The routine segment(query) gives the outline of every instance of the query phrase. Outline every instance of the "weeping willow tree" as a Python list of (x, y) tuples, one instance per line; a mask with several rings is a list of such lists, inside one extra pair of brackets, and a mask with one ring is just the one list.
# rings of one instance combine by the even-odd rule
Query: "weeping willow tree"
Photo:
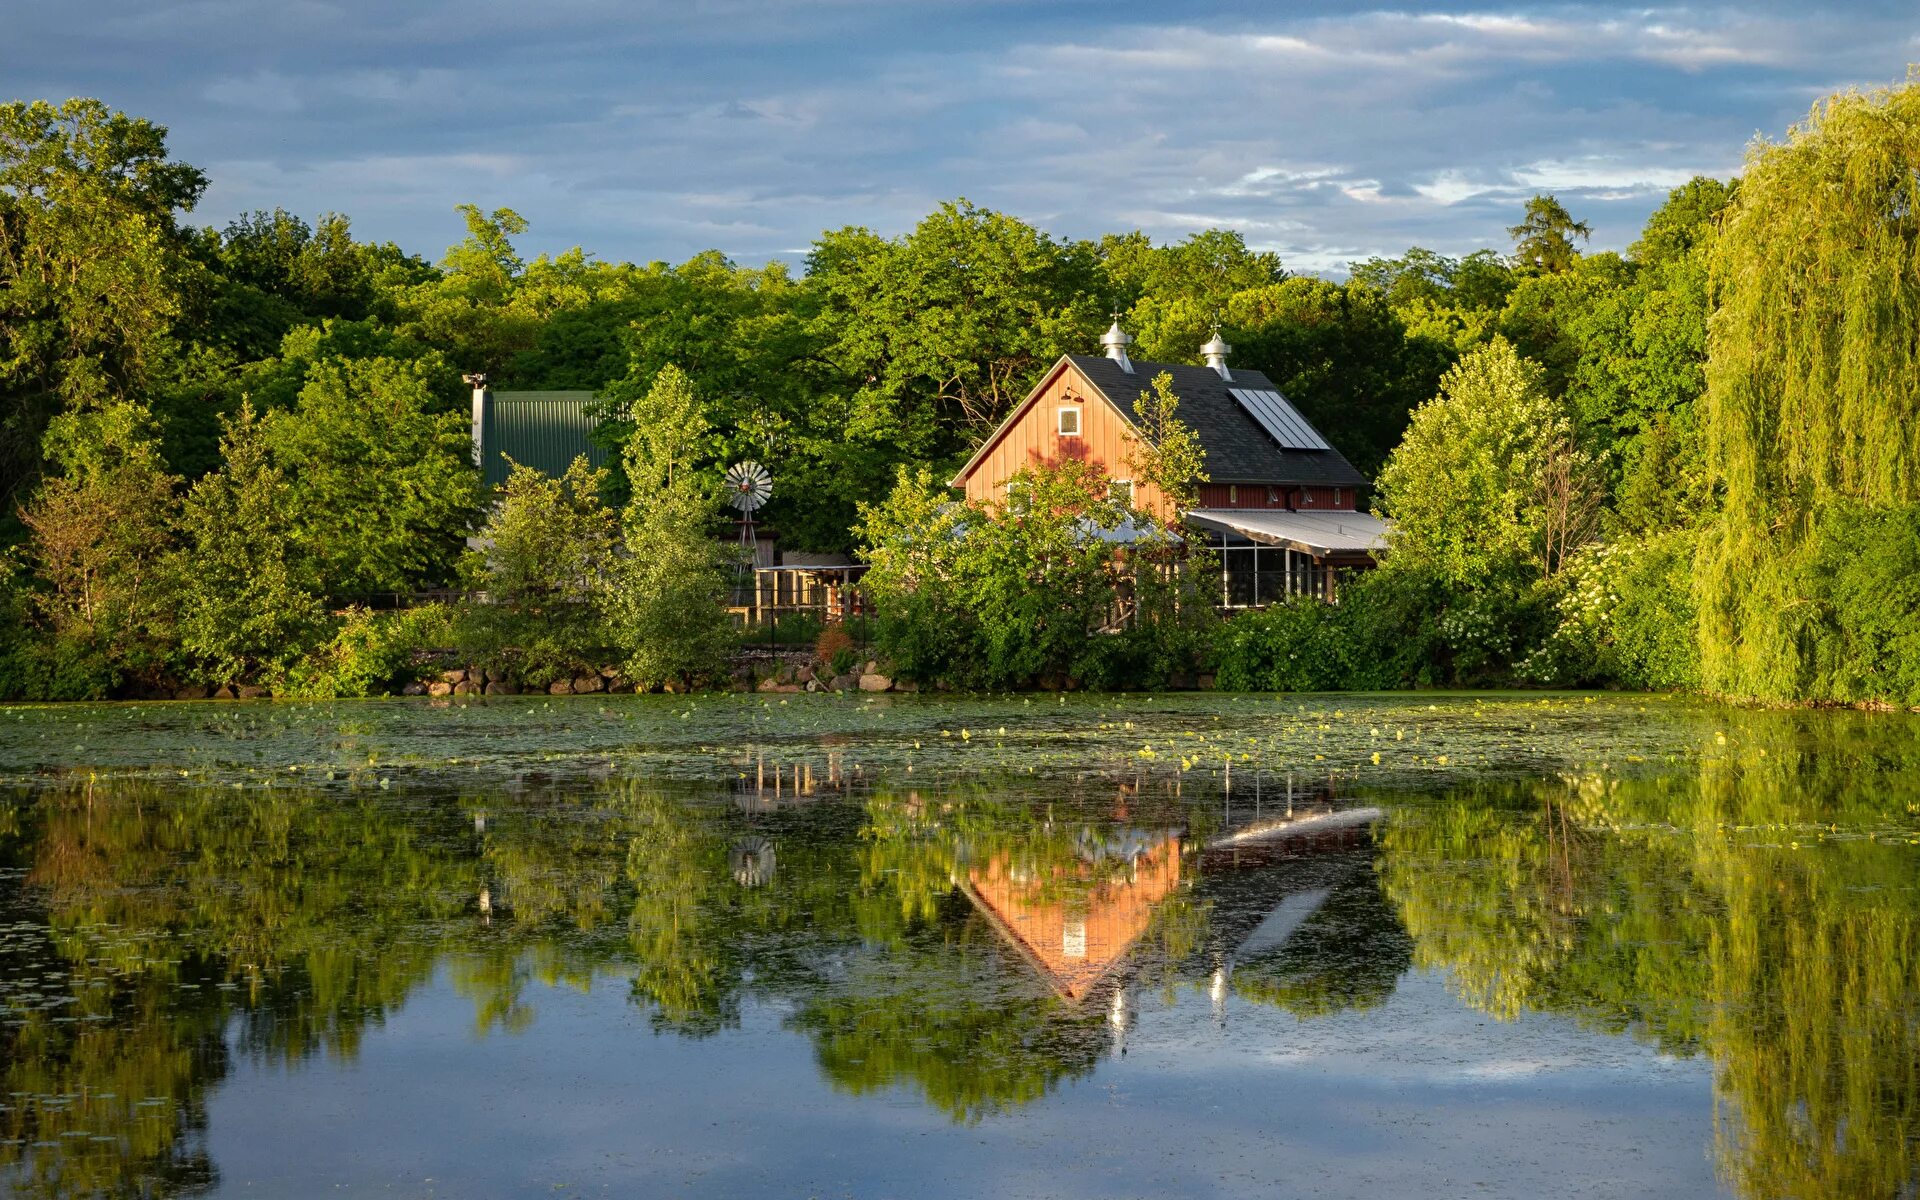
[(1702, 668), (1709, 691), (1769, 699), (1871, 699), (1876, 671), (1838, 663), (1865, 650), (1835, 615), (1850, 599), (1834, 593), (1831, 565), (1872, 547), (1831, 545), (1851, 515), (1904, 509), (1920, 503), (1920, 77), (1918, 72), (1902, 87), (1826, 98), (1782, 143), (1758, 143), (1749, 154), (1748, 173), (1713, 246), (1706, 428), (1709, 454), (1725, 503), (1700, 570)]

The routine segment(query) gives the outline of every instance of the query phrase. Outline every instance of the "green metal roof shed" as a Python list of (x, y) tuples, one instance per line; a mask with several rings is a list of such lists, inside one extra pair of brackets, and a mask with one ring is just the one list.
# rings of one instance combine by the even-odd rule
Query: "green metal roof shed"
[(596, 397), (591, 391), (486, 391), (476, 396), (478, 448), (485, 487), (503, 486), (510, 472), (506, 458), (555, 478), (562, 476), (576, 457), (585, 454), (593, 467), (606, 465), (607, 451), (593, 442), (590, 435), (597, 422), (586, 410)]

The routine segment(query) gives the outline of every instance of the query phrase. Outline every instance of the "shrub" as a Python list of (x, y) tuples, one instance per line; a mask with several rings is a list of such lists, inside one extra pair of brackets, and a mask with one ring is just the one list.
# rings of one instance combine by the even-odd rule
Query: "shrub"
[(1303, 596), (1263, 609), (1238, 614), (1222, 624), (1216, 644), (1218, 683), (1222, 689), (1269, 691), (1376, 690), (1451, 681), (1450, 648), (1444, 641), (1441, 618), (1446, 611), (1447, 590), (1435, 575), (1417, 571), (1372, 571), (1345, 579), (1336, 606)]
[(1589, 547), (1573, 558), (1558, 581), (1551, 602), (1558, 625), (1516, 668), (1525, 679), (1559, 685), (1596, 684), (1638, 689), (1697, 688), (1700, 676), (1698, 617), (1691, 571), (1698, 548), (1698, 535), (1692, 531), (1676, 530)]
[(1220, 636), (1218, 683), (1222, 689), (1234, 691), (1312, 691), (1335, 690), (1351, 686), (1339, 644), (1347, 632), (1339, 627), (1338, 608), (1313, 599), (1296, 598), (1262, 609), (1238, 613), (1223, 624)]
[(470, 601), (449, 613), (446, 640), (462, 663), (501, 671), (523, 684), (537, 687), (592, 671), (621, 656), (615, 637), (596, 604), (577, 603), (528, 606)]
[(539, 687), (595, 669), (619, 656), (603, 608), (605, 582), (614, 566), (616, 514), (599, 499), (606, 472), (593, 470), (583, 455), (558, 480), (516, 463), (482, 533), (483, 550), (469, 551), (462, 563), (464, 581), (486, 599), (465, 604), (448, 620), (449, 639), (465, 663), (502, 671), (521, 682)]
[(431, 605), (413, 609), (376, 613), (357, 606), (346, 611), (333, 638), (291, 667), (281, 690), (284, 695), (318, 699), (389, 694), (398, 686), (422, 676), (415, 664), (416, 651), (444, 647), (450, 630), (451, 611), (441, 606)]
[(1070, 461), (1055, 467), (1022, 470), (1010, 486), (1019, 491), (1018, 504), (949, 504), (926, 470), (913, 477), (903, 471), (887, 503), (863, 509), (862, 529), (873, 566), (863, 583), (877, 607), (876, 639), (882, 653), (903, 673), (918, 679), (946, 679), (976, 687), (1019, 686), (1042, 677), (1075, 674), (1089, 648), (1091, 634), (1109, 623), (1118, 596), (1117, 545), (1097, 532), (1114, 528), (1126, 513), (1108, 497), (1104, 479), (1088, 465)]
[(815, 644), (815, 664), (832, 675), (844, 674), (853, 667), (856, 655), (853, 639), (841, 623), (835, 622), (821, 631)]

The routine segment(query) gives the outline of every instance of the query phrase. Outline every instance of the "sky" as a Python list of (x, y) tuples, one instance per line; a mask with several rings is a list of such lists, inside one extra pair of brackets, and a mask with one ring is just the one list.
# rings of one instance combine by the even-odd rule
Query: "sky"
[(1449, 253), (1511, 246), (1505, 232), (1530, 194), (1550, 191), (1592, 228), (1594, 248), (1624, 248), (1668, 190), (1696, 174), (1733, 176), (1755, 136), (1780, 137), (1827, 92), (1900, 83), (1920, 56), (1920, 8), (1912, 0), (1626, 6), (1340, 4), (1319, 0), (1019, 3), (1014, 0), (164, 0), (0, 0), (0, 99), (92, 97), (169, 127), (171, 150), (212, 177), (195, 219), (216, 226), (254, 208), (350, 215), (356, 234), (435, 259), (464, 233), (457, 203), (516, 209), (532, 226), (518, 244), (529, 255), (580, 246), (602, 260), (675, 261), (714, 248), (743, 263), (802, 260), (821, 230), (856, 225), (897, 236), (942, 201), (962, 196), (1071, 238), (1138, 229), (1164, 242), (1213, 226), (1234, 229), (1296, 271), (1341, 274), (1347, 262), (1420, 245)]

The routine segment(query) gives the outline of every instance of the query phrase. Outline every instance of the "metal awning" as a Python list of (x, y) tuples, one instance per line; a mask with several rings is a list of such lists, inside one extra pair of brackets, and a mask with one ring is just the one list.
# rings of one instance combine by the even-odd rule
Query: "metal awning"
[(1259, 543), (1285, 547), (1320, 557), (1343, 554), (1355, 555), (1385, 550), (1388, 523), (1367, 513), (1346, 511), (1328, 512), (1309, 512), (1245, 509), (1200, 509), (1187, 512), (1183, 518), (1194, 527), (1233, 534)]

